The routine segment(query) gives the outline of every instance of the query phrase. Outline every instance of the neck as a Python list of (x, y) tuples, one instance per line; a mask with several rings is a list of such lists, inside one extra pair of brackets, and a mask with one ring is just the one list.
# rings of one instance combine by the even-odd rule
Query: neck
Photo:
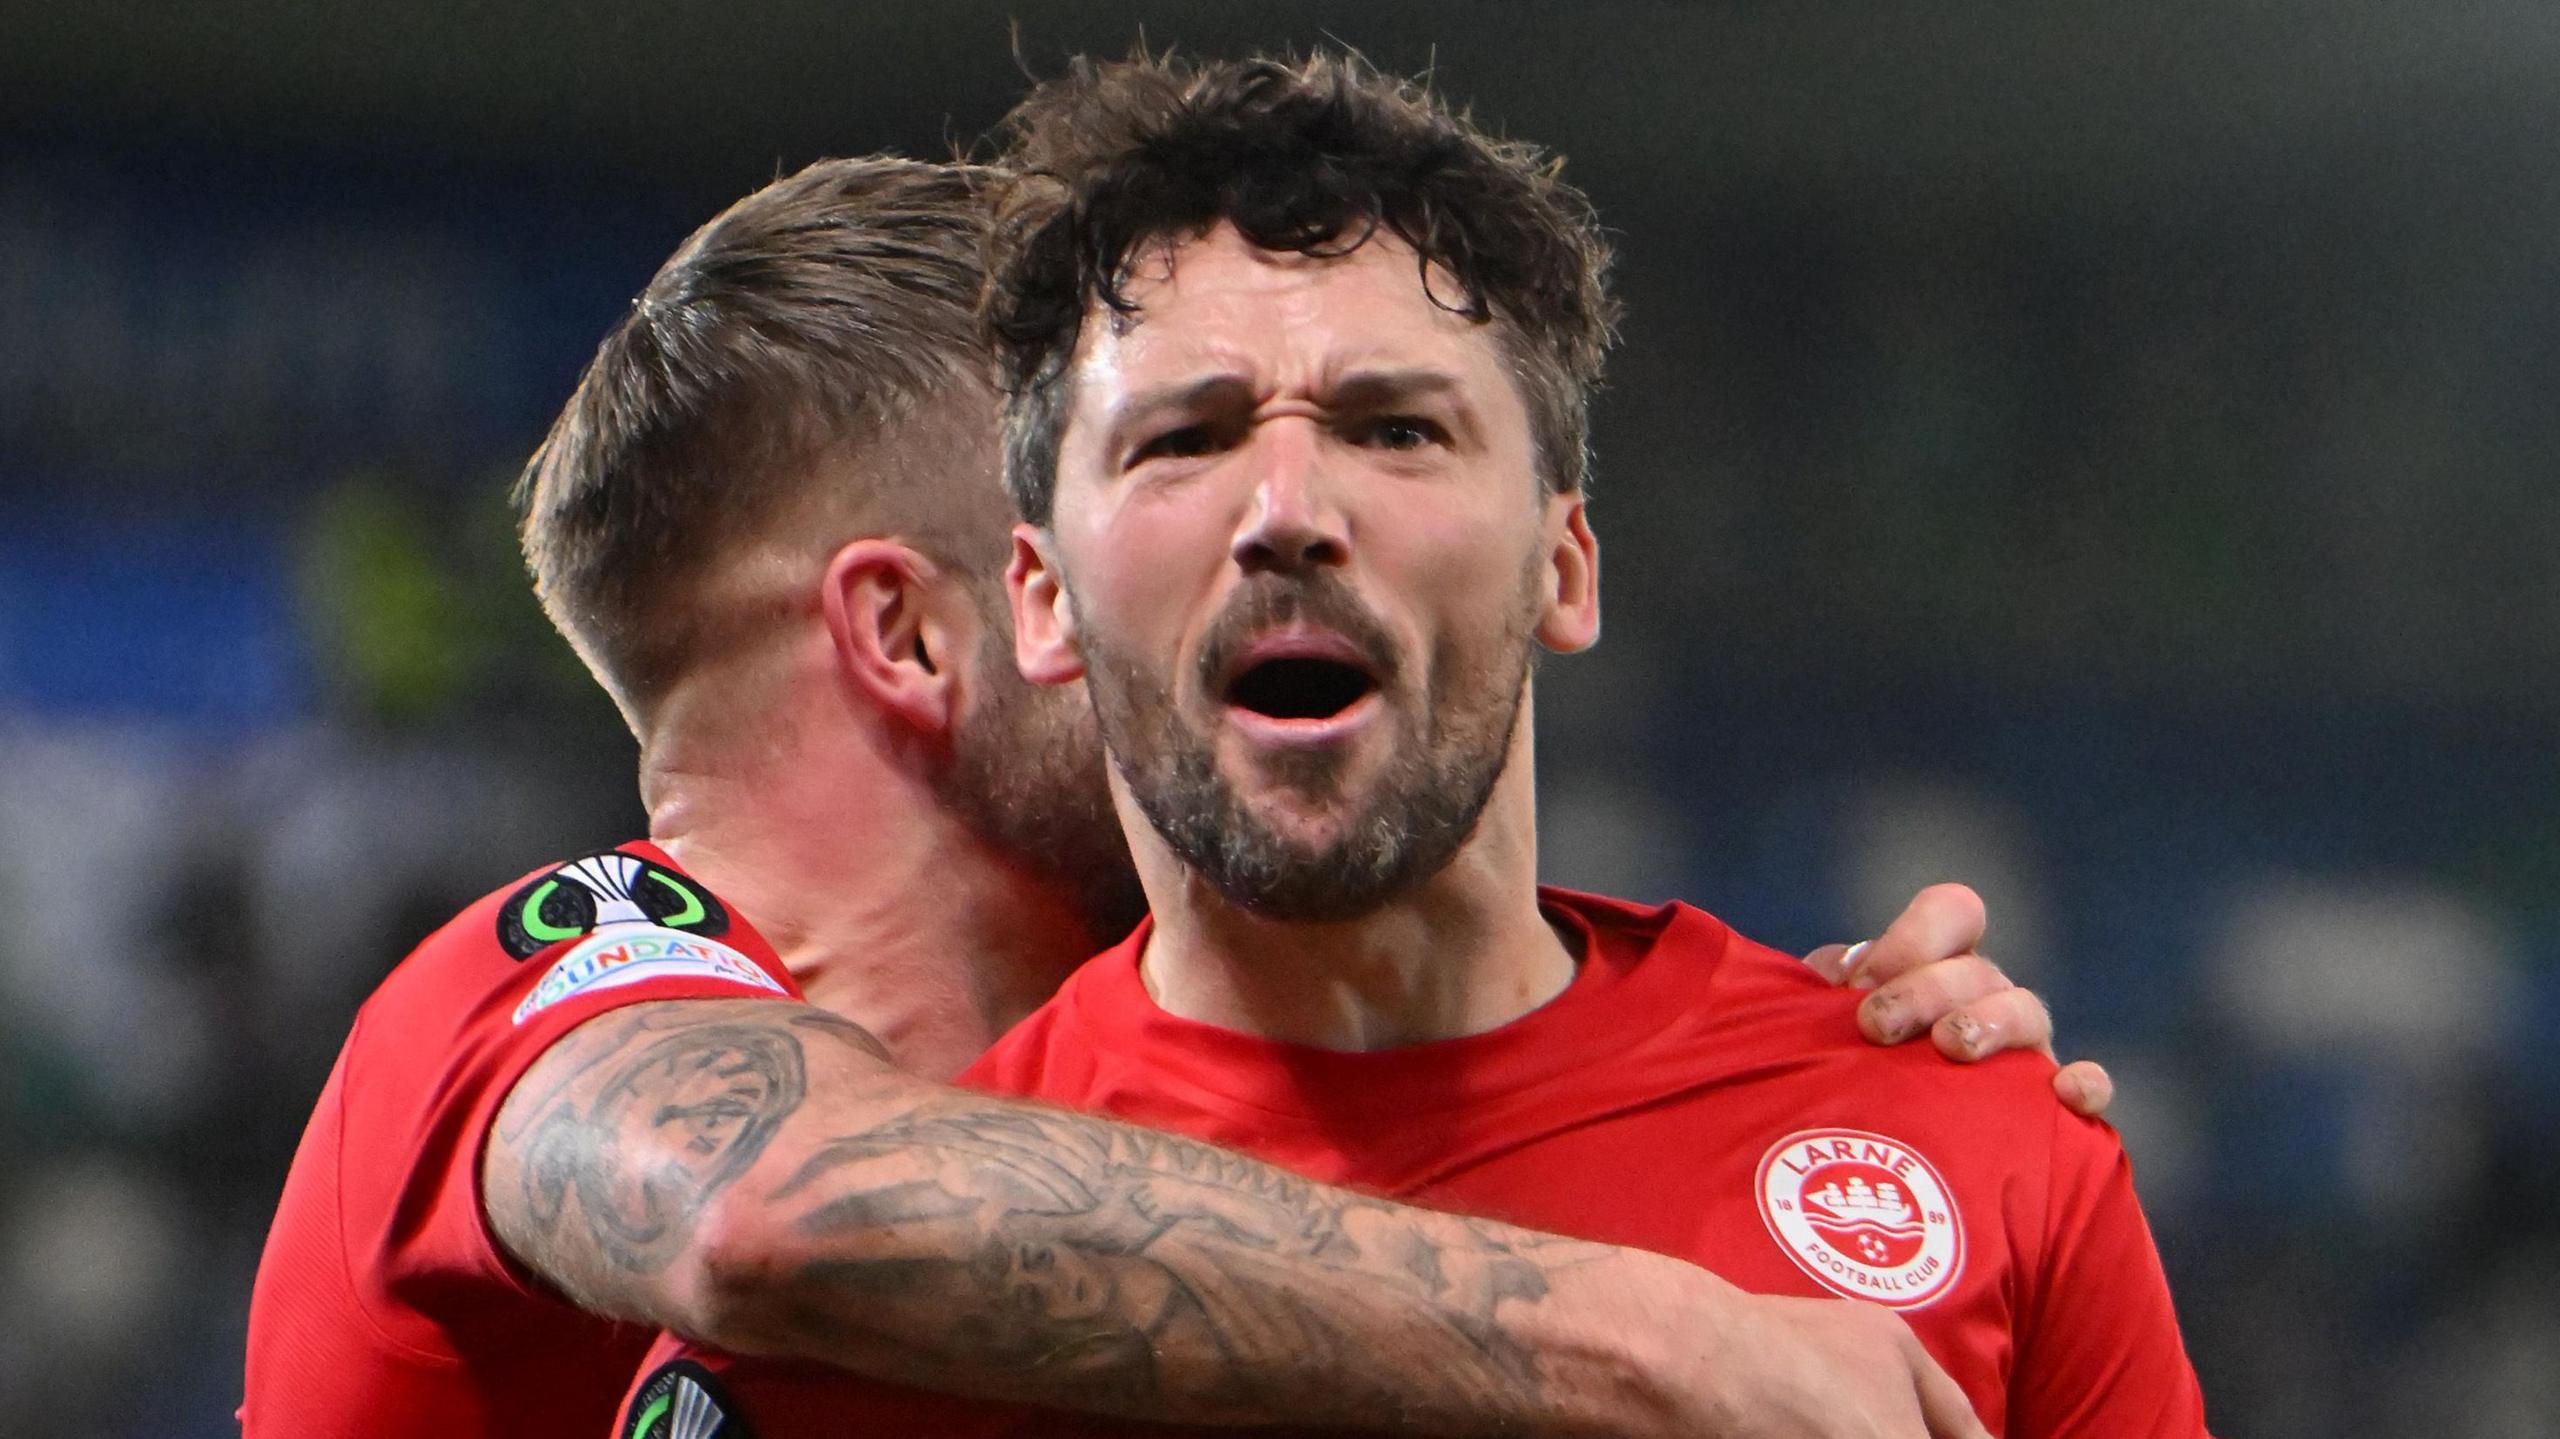
[(1156, 926), (1142, 960), (1142, 975), (1158, 1005), (1182, 1017), (1248, 1033), (1336, 1050), (1375, 1050), (1481, 1033), (1516, 1019), (1552, 999), (1571, 982), (1576, 958), (1538, 909), (1530, 721), (1525, 711), (1513, 737), (1513, 752), (1476, 831), (1449, 865), (1415, 890), (1366, 915), (1340, 922), (1304, 923), (1266, 919), (1235, 907), (1179, 860), (1133, 815), (1132, 833)]
[[(748, 745), (721, 738), (690, 738), (680, 726), (661, 724), (642, 761), (651, 839), (748, 919), (775, 949), (811, 1001), (861, 1025), (883, 1041), (902, 1068), (939, 1080), (957, 1072), (1050, 995), (1076, 963), (1101, 945), (1067, 905), (946, 813), (923, 773), (880, 732), (877, 717), (834, 712), (774, 726), (798, 738)], [(732, 694), (719, 707), (733, 717), (740, 707)]]

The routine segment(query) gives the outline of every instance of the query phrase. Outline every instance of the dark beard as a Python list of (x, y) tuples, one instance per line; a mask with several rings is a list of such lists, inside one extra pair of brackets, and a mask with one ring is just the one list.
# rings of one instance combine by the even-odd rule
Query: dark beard
[[(1236, 907), (1292, 923), (1336, 921), (1368, 914), (1440, 873), (1472, 835), (1506, 765), (1533, 649), (1523, 603), (1487, 656), (1461, 655), (1444, 646), (1430, 670), (1434, 692), (1395, 706), (1400, 728), (1391, 759), (1366, 801), (1329, 844), (1314, 849), (1284, 837), (1254, 814), (1219, 770), (1212, 741), (1183, 724), (1172, 687), (1086, 625), (1084, 643), (1090, 693), (1107, 752), (1150, 824), (1180, 859)], [(1398, 679), (1384, 629), (1336, 577), (1320, 572), (1312, 577), (1267, 576), (1238, 594), (1201, 645), (1201, 677), (1221, 673), (1232, 646), (1273, 625), (1300, 619), (1343, 634), (1372, 658), (1382, 684)], [(1335, 796), (1342, 780), (1340, 756), (1321, 752), (1285, 757), (1275, 777), (1283, 784), (1319, 801)]]

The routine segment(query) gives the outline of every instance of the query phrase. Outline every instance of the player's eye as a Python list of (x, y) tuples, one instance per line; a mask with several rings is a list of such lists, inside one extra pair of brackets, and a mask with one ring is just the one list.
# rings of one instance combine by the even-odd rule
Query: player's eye
[(1146, 440), (1132, 453), (1129, 463), (1133, 466), (1149, 460), (1163, 458), (1194, 458), (1212, 453), (1218, 448), (1218, 435), (1209, 424), (1199, 423), (1171, 429)]
[(1393, 451), (1412, 451), (1431, 445), (1447, 443), (1449, 437), (1444, 427), (1427, 418), (1410, 415), (1382, 415), (1363, 420), (1352, 428), (1352, 437), (1356, 443)]

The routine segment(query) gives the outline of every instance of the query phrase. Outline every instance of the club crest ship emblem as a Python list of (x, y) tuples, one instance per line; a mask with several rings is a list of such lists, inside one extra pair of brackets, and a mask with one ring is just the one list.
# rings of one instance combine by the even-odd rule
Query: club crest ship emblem
[(1777, 1244), (1809, 1275), (1835, 1293), (1900, 1309), (1918, 1308), (1944, 1295), (1961, 1271), (1965, 1248), (1962, 1224), (1949, 1187), (1929, 1161), (1902, 1142), (1865, 1131), (1828, 1129), (1797, 1132), (1775, 1143), (1762, 1158), (1756, 1179), (1761, 1214)]

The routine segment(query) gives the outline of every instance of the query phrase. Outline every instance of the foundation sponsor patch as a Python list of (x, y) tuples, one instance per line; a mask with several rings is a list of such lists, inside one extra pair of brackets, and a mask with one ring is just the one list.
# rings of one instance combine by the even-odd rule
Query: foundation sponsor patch
[(631, 984), (664, 979), (712, 979), (779, 995), (787, 992), (750, 958), (716, 940), (657, 925), (619, 922), (600, 929), (553, 964), (513, 1013), (517, 1025), (543, 1010), (575, 996)]

